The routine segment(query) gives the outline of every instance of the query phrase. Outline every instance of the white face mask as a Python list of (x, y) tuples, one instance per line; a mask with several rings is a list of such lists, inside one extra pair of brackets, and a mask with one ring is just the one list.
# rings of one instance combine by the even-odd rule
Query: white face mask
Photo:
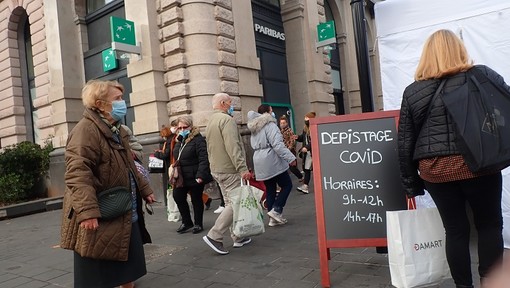
[(177, 128), (175, 127), (171, 127), (170, 129), (172, 134), (175, 134), (177, 130)]

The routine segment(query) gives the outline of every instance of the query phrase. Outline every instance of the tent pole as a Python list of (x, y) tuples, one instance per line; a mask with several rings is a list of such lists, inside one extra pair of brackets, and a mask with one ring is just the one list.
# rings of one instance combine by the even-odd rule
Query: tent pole
[(362, 112), (373, 112), (374, 110), (371, 81), (370, 64), (366, 32), (366, 22), (364, 4), (364, 0), (351, 0), (351, 8), (353, 16), (357, 60), (358, 72), (362, 109)]

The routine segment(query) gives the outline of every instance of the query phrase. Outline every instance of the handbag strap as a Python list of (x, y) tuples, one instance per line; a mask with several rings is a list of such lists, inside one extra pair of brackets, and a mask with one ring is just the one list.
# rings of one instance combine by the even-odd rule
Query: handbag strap
[(180, 148), (179, 146), (179, 151), (178, 156), (176, 160), (177, 161), (180, 159), (182, 152), (184, 148), (187, 144), (187, 142), (185, 143)]

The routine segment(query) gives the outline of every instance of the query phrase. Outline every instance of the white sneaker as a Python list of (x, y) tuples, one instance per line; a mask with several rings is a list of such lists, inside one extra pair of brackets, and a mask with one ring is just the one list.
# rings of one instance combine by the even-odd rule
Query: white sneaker
[(235, 248), (239, 248), (244, 246), (252, 242), (251, 238), (245, 237), (247, 238), (244, 238), (238, 241), (233, 243), (233, 247)]
[(268, 226), (269, 225), (271, 227), (282, 225), (286, 224), (287, 223), (287, 219), (283, 218), (281, 219), (285, 220), (284, 223), (281, 223), (277, 221), (272, 218), (270, 218)]
[(268, 216), (277, 222), (281, 224), (284, 224), (288, 221), (282, 217), (282, 214), (277, 212), (273, 209), (272, 210), (268, 212)]
[(305, 194), (309, 194), (308, 185), (304, 184), (302, 185), (297, 187), (297, 190)]
[(225, 208), (224, 206), (220, 206), (212, 213), (218, 214), (222, 213), (222, 212)]

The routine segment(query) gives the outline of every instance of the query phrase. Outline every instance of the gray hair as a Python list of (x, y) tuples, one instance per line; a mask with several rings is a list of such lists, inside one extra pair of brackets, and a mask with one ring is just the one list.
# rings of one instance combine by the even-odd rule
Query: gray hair
[(216, 93), (212, 98), (212, 105), (213, 109), (217, 109), (220, 108), (221, 104), (221, 102), (231, 100), (231, 96), (229, 94), (225, 93)]
[(179, 116), (176, 120), (178, 126), (178, 123), (183, 123), (188, 126), (191, 127), (193, 126), (193, 121), (191, 116), (187, 115), (183, 116)]

